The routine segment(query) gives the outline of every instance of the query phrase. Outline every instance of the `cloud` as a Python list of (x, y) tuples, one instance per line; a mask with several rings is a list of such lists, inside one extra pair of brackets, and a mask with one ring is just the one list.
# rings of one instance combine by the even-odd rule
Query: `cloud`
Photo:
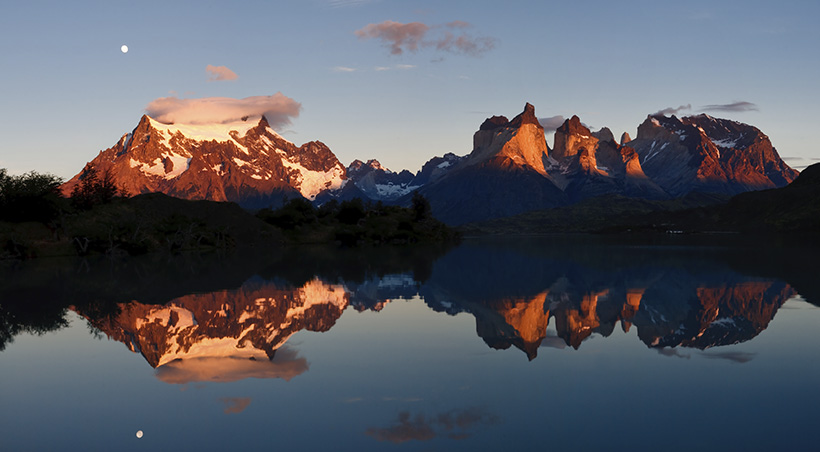
[(691, 110), (691, 104), (685, 104), (687, 105), (682, 105), (676, 108), (672, 107), (668, 107), (664, 109), (658, 111), (651, 116), (665, 116), (678, 114), (680, 111), (687, 110)]
[(676, 349), (671, 347), (661, 347), (655, 349), (658, 353), (664, 356), (671, 357), (676, 357), (686, 359), (691, 359), (689, 354), (682, 353)]
[(449, 28), (457, 28), (455, 29), (462, 28), (467, 28), (471, 27), (471, 24), (467, 22), (459, 20), (455, 20), (446, 24), (445, 26)]
[(726, 104), (715, 104), (703, 106), (701, 109), (704, 111), (727, 112), (737, 112), (756, 111), (760, 111), (757, 105), (753, 103), (745, 101), (737, 101), (732, 103)]
[(436, 433), (423, 414), (417, 414), (413, 419), (408, 411), (400, 412), (396, 424), (392, 426), (383, 428), (369, 428), (366, 432), (367, 436), (371, 436), (380, 441), (387, 441), (395, 443), (401, 443), (413, 440), (423, 441), (432, 439), (436, 437)]
[(220, 399), (225, 405), (224, 414), (236, 414), (240, 413), (246, 409), (251, 402), (251, 398), (222, 398)]
[(710, 359), (720, 359), (738, 363), (745, 363), (751, 361), (756, 355), (756, 353), (752, 353), (744, 352), (736, 351), (738, 352), (715, 352), (709, 353), (701, 352), (701, 356)]
[(331, 69), (335, 72), (343, 72), (347, 73), (354, 72), (357, 70), (354, 68), (343, 66), (336, 66)]
[(368, 39), (375, 38), (384, 42), (390, 49), (391, 54), (399, 55), (407, 51), (416, 52), (422, 43), (422, 39), (429, 30), (428, 26), (420, 22), (414, 22), (405, 24), (398, 22), (388, 20), (378, 24), (372, 23), (354, 32), (361, 39)]
[(327, 4), (331, 8), (336, 8), (359, 7), (365, 5), (372, 2), (374, 0), (328, 0)]
[(234, 72), (225, 66), (214, 66), (210, 64), (206, 66), (206, 71), (209, 75), (208, 81), (229, 81), (238, 79), (238, 75)]
[(464, 35), (456, 36), (449, 32), (445, 32), (443, 37), (434, 42), (436, 49), (454, 53), (461, 53), (473, 56), (478, 56), (494, 48), (495, 42), (495, 38), (483, 37), (474, 38)]
[(169, 97), (159, 98), (151, 102), (146, 106), (145, 110), (148, 115), (157, 121), (168, 124), (175, 123), (193, 124), (224, 123), (237, 121), (246, 116), (260, 116), (264, 115), (272, 127), (276, 129), (290, 124), (292, 119), (298, 117), (301, 109), (300, 103), (280, 93), (268, 96), (254, 96), (241, 99), (218, 97), (191, 99), (180, 99), (176, 97)]
[(406, 64), (397, 64), (393, 66), (378, 66), (374, 67), (374, 70), (378, 72), (384, 71), (388, 71), (393, 69), (400, 70), (406, 70), (413, 69), (417, 67), (416, 65)]
[[(389, 48), (392, 55), (400, 55), (406, 52), (416, 52), (422, 48), (432, 48), (438, 51), (474, 56), (478, 56), (494, 48), (497, 39), (489, 37), (473, 37), (461, 31), (470, 27), (469, 23), (462, 21), (454, 21), (442, 26), (430, 26), (420, 22), (402, 23), (388, 20), (380, 23), (372, 23), (354, 32), (361, 39), (377, 39)], [(455, 34), (451, 30), (459, 30), (461, 34)]]
[(473, 407), (462, 410), (452, 410), (428, 417), (420, 413), (413, 416), (407, 411), (400, 412), (397, 420), (392, 426), (380, 428), (370, 428), (364, 433), (380, 441), (386, 441), (396, 443), (401, 443), (409, 441), (425, 441), (440, 437), (447, 437), (453, 439), (464, 439), (469, 437), (472, 431), (483, 426), (497, 424), (499, 421), (497, 417), (481, 409)]
[(539, 122), (544, 129), (546, 133), (553, 132), (558, 128), (565, 122), (566, 118), (560, 115), (550, 117), (542, 118), (538, 118)]
[(273, 360), (252, 360), (245, 358), (221, 357), (208, 357), (176, 360), (158, 367), (155, 372), (155, 377), (166, 383), (173, 384), (185, 384), (195, 382), (232, 382), (249, 378), (266, 379), (283, 379), (287, 381), (307, 371), (309, 366), (305, 358), (299, 357), (296, 351), (285, 347), (278, 349)]

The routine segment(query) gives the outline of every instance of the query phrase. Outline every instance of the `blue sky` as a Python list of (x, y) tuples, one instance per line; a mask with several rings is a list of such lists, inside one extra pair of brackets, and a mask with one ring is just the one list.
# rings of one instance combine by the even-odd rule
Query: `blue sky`
[[(820, 26), (820, 1), (691, 1), (674, 3), (653, 1), (486, 1), (304, 0), (300, 1), (200, 2), (151, 1), (5, 2), (0, 9), (0, 53), (2, 57), (0, 166), (14, 173), (35, 170), (70, 178), (88, 161), (134, 128), (147, 105), (156, 99), (171, 96), (182, 98), (269, 96), (279, 92), (302, 105), (298, 115), (277, 131), (298, 145), (315, 139), (325, 142), (346, 166), (354, 159), (378, 158), (387, 168), (416, 170), (430, 158), (450, 151), (463, 156), (472, 150), (472, 135), (485, 118), (492, 115), (516, 116), (529, 101), (540, 118), (577, 115), (594, 130), (606, 125), (618, 136), (625, 131), (633, 135), (648, 113), (690, 105), (678, 115), (698, 114), (707, 107), (747, 102), (753, 109), (711, 109), (709, 114), (753, 124), (767, 134), (787, 163), (799, 169), (820, 158), (815, 136), (815, 107), (820, 101)], [(390, 41), (385, 27), (369, 35), (366, 27), (390, 22), (393, 28), (417, 22), (415, 51), (410, 40)], [(210, 81), (206, 66), (224, 66), (238, 76), (233, 80)]]

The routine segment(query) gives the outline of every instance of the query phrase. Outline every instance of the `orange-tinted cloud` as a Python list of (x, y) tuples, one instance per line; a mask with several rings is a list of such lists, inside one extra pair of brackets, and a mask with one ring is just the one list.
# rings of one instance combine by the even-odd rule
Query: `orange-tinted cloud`
[(472, 407), (464, 410), (453, 410), (429, 417), (419, 413), (413, 416), (407, 411), (400, 412), (396, 423), (392, 426), (380, 428), (370, 428), (366, 430), (366, 434), (380, 441), (386, 441), (396, 443), (401, 443), (409, 441), (424, 441), (433, 439), (437, 437), (447, 437), (453, 439), (463, 439), (468, 438), (473, 430), (483, 426), (497, 424), (499, 420), (497, 417), (479, 408)]
[(208, 81), (227, 81), (234, 80), (238, 79), (238, 75), (230, 69), (225, 66), (214, 66), (210, 64), (206, 66), (206, 71), (209, 75)]
[(251, 398), (222, 398), (221, 400), (225, 405), (224, 414), (236, 414), (240, 413), (246, 409), (251, 402)]
[(301, 109), (300, 103), (280, 93), (268, 96), (254, 96), (241, 99), (218, 97), (191, 99), (180, 99), (176, 97), (169, 97), (159, 98), (149, 103), (145, 109), (147, 114), (159, 122), (169, 124), (173, 123), (192, 124), (223, 123), (237, 121), (246, 116), (265, 116), (272, 127), (276, 129), (290, 124), (292, 118), (298, 117)]
[(388, 20), (377, 24), (371, 23), (354, 33), (361, 39), (377, 38), (386, 44), (391, 49), (391, 54), (398, 55), (406, 51), (416, 52), (422, 43), (422, 40), (430, 28), (421, 22), (402, 23)]
[(231, 382), (249, 378), (266, 379), (280, 379), (289, 380), (307, 371), (309, 366), (305, 358), (299, 357), (296, 351), (289, 348), (284, 347), (278, 350), (273, 360), (253, 360), (244, 358), (216, 357), (175, 360), (157, 368), (155, 375), (161, 381), (171, 384), (184, 384), (196, 382)]
[[(469, 23), (462, 21), (454, 21), (442, 26), (430, 26), (420, 22), (402, 23), (388, 20), (380, 23), (372, 23), (354, 32), (361, 39), (377, 39), (387, 46), (393, 55), (399, 55), (405, 52), (416, 52), (422, 48), (433, 48), (439, 51), (464, 54), (472, 56), (478, 56), (494, 48), (496, 39), (488, 37), (473, 37), (462, 31), (470, 27)], [(449, 30), (458, 30), (458, 35)]]

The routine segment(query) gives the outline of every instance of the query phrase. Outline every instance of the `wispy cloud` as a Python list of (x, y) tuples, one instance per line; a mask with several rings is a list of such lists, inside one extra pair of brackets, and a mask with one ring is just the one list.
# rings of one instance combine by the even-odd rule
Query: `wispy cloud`
[(359, 7), (374, 2), (374, 0), (327, 0), (327, 5), (331, 8), (342, 8)]
[(298, 117), (301, 109), (300, 103), (280, 93), (268, 96), (255, 96), (239, 99), (220, 97), (215, 97), (192, 99), (180, 99), (176, 97), (166, 97), (156, 99), (148, 104), (145, 109), (147, 114), (156, 120), (165, 123), (203, 124), (212, 123), (226, 123), (236, 121), (247, 116), (259, 116), (264, 115), (272, 127), (276, 129), (290, 124), (292, 119)]
[(469, 408), (464, 410), (453, 410), (441, 413), (434, 416), (429, 416), (419, 413), (414, 416), (408, 411), (399, 412), (397, 421), (389, 427), (366, 429), (366, 434), (380, 441), (386, 441), (396, 443), (401, 443), (409, 441), (425, 441), (440, 437), (446, 437), (452, 439), (464, 439), (469, 437), (474, 431), (486, 426), (499, 423), (499, 418), (479, 408)]
[(341, 72), (346, 73), (355, 72), (358, 70), (355, 68), (343, 66), (336, 66), (332, 68), (333, 72)]
[(656, 112), (651, 116), (662, 116), (673, 115), (677, 114), (681, 111), (686, 110), (691, 110), (691, 104), (687, 104), (685, 105), (681, 105), (677, 108), (673, 107), (667, 107)]
[(432, 26), (419, 22), (404, 23), (388, 20), (380, 23), (372, 23), (354, 32), (361, 39), (377, 39), (390, 49), (390, 53), (394, 55), (400, 55), (406, 52), (416, 53), (423, 48), (430, 48), (441, 51), (472, 56), (479, 56), (495, 47), (497, 39), (489, 37), (472, 37), (464, 31), (472, 26), (468, 22), (460, 21), (454, 21), (443, 25), (436, 25)]
[(756, 111), (760, 111), (757, 105), (753, 103), (745, 101), (737, 101), (732, 103), (726, 104), (715, 104), (703, 106), (701, 109), (704, 111), (725, 112), (737, 112)]
[(662, 347), (654, 349), (661, 355), (669, 357), (675, 357), (685, 359), (689, 359), (691, 358), (690, 354), (683, 353), (676, 349), (671, 347)]
[(246, 409), (251, 402), (251, 398), (222, 398), (221, 400), (225, 405), (224, 414), (236, 414), (240, 413)]
[(206, 66), (206, 72), (209, 74), (208, 81), (229, 81), (238, 79), (238, 75), (230, 69), (225, 66), (214, 66), (210, 64)]
[(538, 118), (538, 120), (541, 125), (546, 133), (553, 132), (558, 128), (565, 122), (566, 118), (560, 115), (550, 117), (542, 118)]
[(737, 352), (713, 352), (709, 353), (705, 352), (701, 352), (701, 356), (710, 359), (718, 359), (725, 360), (737, 363), (745, 363), (750, 361), (757, 355), (754, 353), (752, 353), (736, 351)]

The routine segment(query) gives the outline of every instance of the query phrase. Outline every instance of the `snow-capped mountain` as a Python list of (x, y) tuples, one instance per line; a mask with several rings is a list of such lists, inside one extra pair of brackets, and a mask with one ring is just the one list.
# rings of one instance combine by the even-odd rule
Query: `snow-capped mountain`
[(273, 131), (264, 117), (246, 118), (229, 123), (207, 124), (165, 124), (143, 115), (137, 127), (99, 155), (61, 188), (67, 195), (91, 168), (112, 173), (115, 183), (129, 194), (160, 192), (181, 198), (236, 202), (246, 208), (278, 207), (287, 198), (301, 196), (318, 204), (333, 199), (343, 200), (358, 197), (406, 205), (416, 189), (429, 199), (435, 216), (446, 223), (460, 224), (567, 205), (595, 196), (610, 194), (649, 199), (675, 198), (695, 191), (734, 195), (745, 191), (782, 187), (796, 178), (797, 173), (782, 161), (766, 135), (753, 126), (703, 115), (681, 118), (650, 115), (639, 127), (636, 140), (624, 133), (618, 143), (608, 128), (593, 132), (575, 115), (556, 130), (554, 148), (550, 151), (533, 105), (527, 103), (523, 111), (510, 121), (505, 116), (493, 116), (485, 120), (474, 135), (472, 152), (463, 157), (450, 153), (430, 159), (415, 175), (406, 170), (395, 172), (383, 167), (377, 160), (355, 160), (346, 169), (326, 145), (316, 140), (298, 147)]
[(347, 177), (371, 199), (389, 201), (397, 199), (412, 192), (421, 185), (413, 185), (414, 175), (406, 169), (396, 173), (382, 166), (378, 160), (372, 158), (366, 162), (356, 159), (347, 168)]
[(237, 122), (213, 124), (164, 124), (144, 115), (135, 129), (121, 138), (113, 147), (103, 151), (78, 174), (62, 187), (66, 194), (84, 177), (90, 165), (99, 172), (110, 171), (116, 184), (131, 195), (152, 192), (160, 192), (186, 199), (203, 199), (235, 202), (247, 208), (257, 208), (281, 204), (283, 197), (302, 196), (313, 201), (322, 192), (341, 189), (347, 182), (345, 168), (327, 146), (316, 140), (298, 147), (283, 138), (272, 129), (264, 117), (246, 118)]

